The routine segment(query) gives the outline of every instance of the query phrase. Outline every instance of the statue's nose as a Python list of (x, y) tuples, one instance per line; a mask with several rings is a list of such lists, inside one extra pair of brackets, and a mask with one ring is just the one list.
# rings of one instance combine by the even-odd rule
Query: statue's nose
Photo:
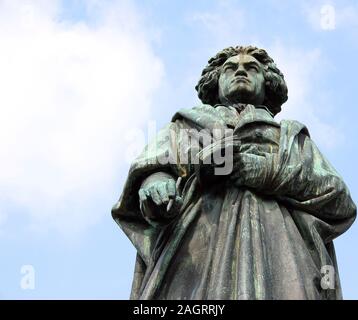
[(244, 66), (239, 66), (235, 73), (236, 76), (247, 76), (247, 72), (246, 71), (243, 67)]

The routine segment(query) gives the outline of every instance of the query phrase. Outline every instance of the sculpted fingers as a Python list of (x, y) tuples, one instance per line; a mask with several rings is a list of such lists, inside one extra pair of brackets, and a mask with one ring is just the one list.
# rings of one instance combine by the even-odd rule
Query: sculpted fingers
[(165, 204), (169, 202), (169, 198), (167, 190), (167, 183), (163, 183), (159, 185), (158, 184), (157, 190), (161, 200), (162, 204)]
[(150, 195), (153, 201), (156, 205), (160, 206), (162, 203), (161, 197), (156, 186), (152, 186), (154, 187), (151, 187), (149, 191), (150, 193)]
[(150, 193), (147, 191), (149, 190), (140, 189), (139, 191), (140, 205), (140, 209), (143, 214), (149, 218), (153, 218), (152, 207), (151, 209), (150, 203), (148, 200), (150, 196)]
[(168, 212), (166, 213), (167, 217), (172, 217), (176, 215), (177, 215), (180, 210), (182, 206), (183, 202), (182, 198), (180, 196), (176, 196), (173, 200), (173, 204)]
[(181, 197), (177, 196), (176, 184), (174, 179), (169, 179), (162, 181), (156, 181), (144, 187), (140, 188), (138, 192), (140, 201), (140, 208), (147, 218), (154, 219), (162, 217), (167, 218), (171, 218), (178, 214), (183, 202)]
[(179, 207), (181, 207), (183, 203), (183, 201), (182, 197), (178, 196), (176, 196), (175, 201), (176, 205)]
[(158, 221), (164, 222), (168, 218), (172, 218), (178, 214), (182, 205), (182, 201), (181, 197), (177, 196), (176, 184), (174, 179), (169, 178), (155, 181), (151, 181), (150, 183), (145, 184), (140, 188), (138, 192), (140, 203), (140, 208), (145, 218), (150, 220), (150, 223), (158, 223)]
[(139, 194), (139, 198), (141, 202), (145, 202), (147, 200), (147, 196), (144, 190), (142, 189), (140, 189), (138, 193)]
[(170, 179), (167, 183), (166, 188), (167, 186), (167, 192), (168, 196), (170, 199), (174, 199), (176, 195), (176, 185), (174, 180)]

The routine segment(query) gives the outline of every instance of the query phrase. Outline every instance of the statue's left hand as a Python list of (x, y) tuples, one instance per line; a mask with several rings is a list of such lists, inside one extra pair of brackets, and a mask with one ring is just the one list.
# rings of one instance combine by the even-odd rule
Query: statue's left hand
[[(230, 178), (236, 186), (245, 186), (253, 188), (265, 188), (269, 182), (272, 177), (275, 163), (276, 159), (276, 154), (266, 153), (261, 153), (256, 150), (249, 150), (252, 152), (240, 152), (235, 155), (234, 159), (235, 165), (235, 169), (233, 173)], [(254, 151), (256, 153), (251, 153)]]

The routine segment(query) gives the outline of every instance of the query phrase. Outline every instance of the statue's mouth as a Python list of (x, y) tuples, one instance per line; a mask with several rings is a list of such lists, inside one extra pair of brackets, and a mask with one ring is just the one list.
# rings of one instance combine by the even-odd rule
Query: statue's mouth
[(241, 77), (237, 77), (232, 80), (232, 82), (245, 82), (249, 83), (250, 81), (248, 78), (240, 76)]

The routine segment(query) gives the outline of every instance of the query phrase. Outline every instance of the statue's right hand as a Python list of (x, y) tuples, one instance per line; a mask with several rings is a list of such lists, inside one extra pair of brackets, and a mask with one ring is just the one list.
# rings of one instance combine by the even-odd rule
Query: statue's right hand
[[(139, 190), (140, 208), (143, 214), (147, 217), (152, 220), (157, 220), (163, 218), (170, 218), (176, 215), (179, 211), (180, 207), (182, 203), (182, 198), (178, 194), (175, 181), (170, 175), (163, 173), (156, 173), (151, 176), (144, 182)], [(167, 207), (170, 200), (173, 200), (173, 204), (167, 213)]]

